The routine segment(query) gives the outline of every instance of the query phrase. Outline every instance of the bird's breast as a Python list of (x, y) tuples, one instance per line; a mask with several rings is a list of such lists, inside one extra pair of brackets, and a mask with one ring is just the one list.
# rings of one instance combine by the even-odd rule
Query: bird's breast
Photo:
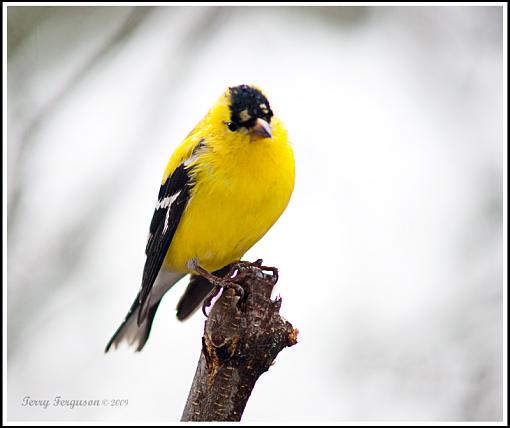
[(216, 270), (238, 259), (266, 233), (285, 209), (292, 193), (294, 181), (294, 161), (290, 147), (270, 147), (249, 147), (252, 151), (245, 151), (234, 156), (220, 156), (216, 153), (208, 154), (197, 165), (194, 185), (189, 202), (174, 236), (165, 260), (166, 266), (172, 270), (187, 271), (190, 260), (196, 260), (204, 268), (210, 271)]

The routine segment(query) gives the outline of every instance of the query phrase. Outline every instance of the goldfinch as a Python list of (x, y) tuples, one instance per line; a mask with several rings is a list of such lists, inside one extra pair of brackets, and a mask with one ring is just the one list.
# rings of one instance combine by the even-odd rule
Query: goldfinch
[(164, 294), (186, 274), (191, 274), (191, 280), (177, 307), (177, 317), (182, 320), (188, 317), (214, 288), (214, 278), (224, 276), (229, 265), (236, 262), (259, 240), (263, 237), (284, 211), (293, 192), (295, 169), (293, 152), (284, 125), (274, 114), (266, 97), (259, 88), (251, 85), (242, 85), (228, 88), (172, 155), (165, 169), (149, 232), (141, 288), (125, 319), (106, 346), (105, 352), (124, 341), (140, 352), (148, 338), (155, 313)]

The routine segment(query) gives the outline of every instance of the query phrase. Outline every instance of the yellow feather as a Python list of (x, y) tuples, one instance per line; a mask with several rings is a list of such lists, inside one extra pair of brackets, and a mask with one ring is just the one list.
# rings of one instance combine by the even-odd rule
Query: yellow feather
[(190, 159), (195, 148), (203, 141), (206, 146), (189, 166), (194, 182), (189, 202), (183, 214), (164, 261), (165, 268), (175, 272), (191, 272), (191, 262), (197, 263), (203, 268), (211, 272), (237, 260), (267, 232), (286, 208), (294, 187), (294, 158), (285, 127), (278, 118), (272, 117), (271, 124), (273, 138), (253, 139), (243, 127), (234, 133), (224, 124), (230, 119), (228, 91), (217, 100), (213, 107), (173, 154), (165, 170), (163, 183), (182, 161)]

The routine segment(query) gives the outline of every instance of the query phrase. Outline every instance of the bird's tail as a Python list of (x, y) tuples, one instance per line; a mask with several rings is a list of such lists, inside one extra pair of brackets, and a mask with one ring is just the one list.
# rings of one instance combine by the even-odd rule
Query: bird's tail
[(141, 351), (148, 339), (153, 320), (161, 300), (166, 292), (180, 279), (186, 274), (178, 273), (168, 271), (162, 268), (159, 273), (153, 285), (147, 300), (149, 305), (145, 315), (141, 317), (140, 324), (138, 324), (138, 317), (140, 309), (140, 292), (136, 297), (124, 320), (112, 337), (105, 348), (105, 352), (108, 352), (112, 346), (116, 348), (120, 343), (125, 342), (129, 345), (134, 347), (136, 351)]
[(124, 320), (112, 337), (105, 348), (105, 353), (108, 352), (113, 344), (114, 350), (122, 342), (126, 342), (129, 346), (134, 346), (136, 351), (140, 351), (144, 346), (149, 336), (154, 317), (160, 302), (160, 300), (153, 304), (149, 310), (147, 316), (139, 326), (137, 322), (139, 307), (139, 294), (137, 296)]
[[(140, 294), (138, 294), (133, 303), (124, 320), (112, 337), (105, 348), (106, 353), (113, 347), (115, 349), (120, 343), (125, 342), (130, 346), (134, 346), (136, 351), (141, 351), (148, 339), (153, 320), (162, 297), (170, 287), (185, 275), (162, 271), (158, 276), (154, 284), (151, 305), (147, 311), (147, 315), (139, 326), (137, 321), (140, 308), (139, 301)], [(182, 321), (191, 316), (204, 300), (214, 287), (207, 279), (197, 275), (192, 275), (187, 288), (180, 300), (177, 306), (177, 318)], [(227, 266), (212, 273), (216, 276), (222, 277), (227, 274), (230, 269), (230, 265)]]

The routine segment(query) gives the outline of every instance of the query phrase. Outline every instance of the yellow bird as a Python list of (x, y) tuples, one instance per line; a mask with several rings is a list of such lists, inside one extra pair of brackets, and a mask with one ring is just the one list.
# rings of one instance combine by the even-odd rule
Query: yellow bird
[(293, 191), (295, 170), (293, 153), (284, 124), (274, 115), (266, 97), (260, 89), (252, 85), (242, 85), (228, 88), (172, 155), (165, 170), (150, 228), (141, 288), (124, 321), (108, 343), (105, 352), (125, 341), (140, 351), (146, 343), (157, 308), (164, 294), (180, 279), (187, 274), (191, 274), (191, 280), (177, 307), (177, 317), (182, 320), (189, 316), (213, 289), (217, 277), (223, 275), (230, 264), (238, 261), (273, 225), (285, 209)]

